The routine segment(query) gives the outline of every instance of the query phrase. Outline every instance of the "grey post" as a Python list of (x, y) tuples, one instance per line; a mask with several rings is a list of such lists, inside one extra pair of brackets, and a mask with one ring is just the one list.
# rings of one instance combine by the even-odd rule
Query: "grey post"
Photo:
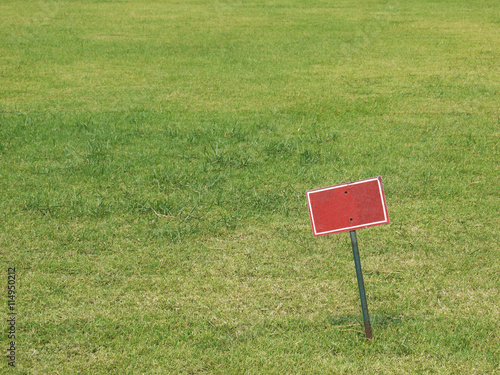
[(356, 271), (357, 278), (363, 316), (366, 338), (370, 340), (373, 338), (372, 334), (371, 327), (366, 298), (363, 277), (362, 272), (357, 241), (356, 232), (354, 231), (350, 231), (350, 235), (351, 239), (353, 252)]

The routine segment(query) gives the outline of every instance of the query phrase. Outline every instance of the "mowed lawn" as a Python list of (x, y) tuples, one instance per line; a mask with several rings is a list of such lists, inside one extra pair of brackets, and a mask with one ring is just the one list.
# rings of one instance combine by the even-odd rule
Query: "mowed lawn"
[[(2, 354), (0, 373), (19, 374), (496, 374), (500, 373), (499, 168), (500, 8), (495, 0), (366, 0), (140, 1), (29, 0), (0, 2), (0, 253), (2, 282), (0, 345), (3, 354), (8, 351), (7, 268), (16, 268), (16, 361), (13, 369)], [(305, 190), (382, 175), (391, 224), (357, 231), (374, 339), (365, 340), (349, 235), (345, 233), (313, 238), (305, 196)]]

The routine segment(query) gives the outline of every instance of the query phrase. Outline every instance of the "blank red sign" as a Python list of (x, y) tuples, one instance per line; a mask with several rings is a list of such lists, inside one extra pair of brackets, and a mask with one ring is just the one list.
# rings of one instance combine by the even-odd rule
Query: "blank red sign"
[(350, 231), (362, 228), (389, 223), (389, 219), (383, 186), (381, 177), (368, 179), (312, 190), (306, 192), (308, 201), (309, 210), (314, 236), (318, 236), (345, 231)]

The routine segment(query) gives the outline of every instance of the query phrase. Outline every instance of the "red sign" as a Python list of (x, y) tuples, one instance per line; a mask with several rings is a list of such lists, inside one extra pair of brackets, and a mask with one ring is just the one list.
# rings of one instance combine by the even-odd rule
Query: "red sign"
[(362, 228), (389, 223), (389, 217), (381, 177), (368, 179), (312, 190), (306, 192), (313, 231), (314, 236), (318, 236), (346, 231), (350, 231)]

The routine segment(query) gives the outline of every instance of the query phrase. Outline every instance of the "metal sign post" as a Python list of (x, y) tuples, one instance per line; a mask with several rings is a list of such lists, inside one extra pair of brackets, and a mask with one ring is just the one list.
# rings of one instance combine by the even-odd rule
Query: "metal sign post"
[(369, 179), (306, 191), (310, 216), (314, 236), (318, 236), (349, 231), (351, 239), (364, 323), (366, 338), (371, 340), (373, 338), (369, 316), (356, 234), (356, 229), (389, 223), (389, 217), (381, 177)]
[(373, 339), (366, 297), (363, 278), (358, 247), (356, 233), (355, 231), (350, 231), (350, 235), (351, 239), (356, 272), (359, 291), (363, 316), (366, 338), (370, 340)]

